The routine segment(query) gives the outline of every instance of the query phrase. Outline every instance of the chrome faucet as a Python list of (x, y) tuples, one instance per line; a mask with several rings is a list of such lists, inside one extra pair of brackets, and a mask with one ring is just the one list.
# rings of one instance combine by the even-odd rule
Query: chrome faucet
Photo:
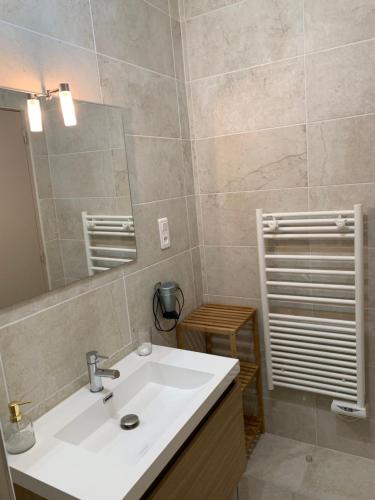
[(86, 353), (86, 357), (89, 376), (90, 391), (94, 393), (99, 392), (103, 390), (102, 377), (108, 378), (115, 379), (120, 377), (120, 373), (118, 370), (106, 369), (102, 369), (97, 366), (99, 361), (107, 359), (109, 358), (98, 354), (98, 351), (90, 351)]

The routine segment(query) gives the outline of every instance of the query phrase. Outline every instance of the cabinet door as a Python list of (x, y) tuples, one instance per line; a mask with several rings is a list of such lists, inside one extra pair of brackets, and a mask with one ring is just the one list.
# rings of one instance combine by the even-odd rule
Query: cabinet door
[(226, 500), (230, 499), (246, 467), (246, 459), (242, 399), (239, 386), (235, 385), (183, 448), (171, 462), (154, 487), (146, 494), (144, 498), (155, 500)]

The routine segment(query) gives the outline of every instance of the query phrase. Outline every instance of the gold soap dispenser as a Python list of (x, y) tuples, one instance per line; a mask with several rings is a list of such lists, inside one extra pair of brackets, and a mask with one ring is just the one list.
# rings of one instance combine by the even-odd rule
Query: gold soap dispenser
[(31, 403), (30, 401), (12, 401), (8, 404), (9, 412), (9, 422), (5, 425), (4, 432), (5, 444), (7, 451), (11, 454), (18, 454), (26, 451), (33, 447), (36, 441), (33, 425), (31, 419), (27, 416), (23, 415), (19, 406)]

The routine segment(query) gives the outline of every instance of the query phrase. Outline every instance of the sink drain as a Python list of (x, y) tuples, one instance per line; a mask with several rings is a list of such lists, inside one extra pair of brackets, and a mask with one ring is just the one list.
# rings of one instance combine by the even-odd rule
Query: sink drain
[(140, 421), (138, 416), (134, 414), (128, 414), (121, 418), (120, 425), (120, 427), (124, 430), (130, 430), (134, 429), (139, 426)]

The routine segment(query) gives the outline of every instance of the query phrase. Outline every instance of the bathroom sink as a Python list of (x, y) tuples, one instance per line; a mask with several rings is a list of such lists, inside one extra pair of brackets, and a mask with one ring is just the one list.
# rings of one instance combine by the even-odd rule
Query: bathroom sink
[[(159, 439), (188, 403), (196, 394), (213, 376), (209, 373), (158, 363), (150, 361), (146, 363), (118, 385), (111, 395), (105, 396), (106, 402), (98, 401), (74, 419), (55, 435), (57, 438), (95, 453), (101, 452), (105, 455), (117, 453), (121, 453), (123, 462), (130, 465), (134, 464), (148, 452), (152, 446), (157, 446)], [(120, 426), (120, 419), (127, 414), (136, 414), (141, 422), (137, 428), (130, 430), (123, 430)]]
[[(8, 455), (13, 480), (18, 484), (37, 494), (50, 500), (69, 499), (92, 500), (135, 500), (142, 496), (238, 374), (239, 370), (239, 360), (154, 345), (152, 354), (143, 358), (132, 352), (113, 367), (121, 372), (120, 378), (115, 380), (105, 379), (103, 392), (91, 393), (86, 385), (40, 418), (35, 421), (36, 445), (23, 455)], [(138, 427), (128, 430), (121, 429), (120, 419), (127, 414), (136, 414), (139, 419)]]

